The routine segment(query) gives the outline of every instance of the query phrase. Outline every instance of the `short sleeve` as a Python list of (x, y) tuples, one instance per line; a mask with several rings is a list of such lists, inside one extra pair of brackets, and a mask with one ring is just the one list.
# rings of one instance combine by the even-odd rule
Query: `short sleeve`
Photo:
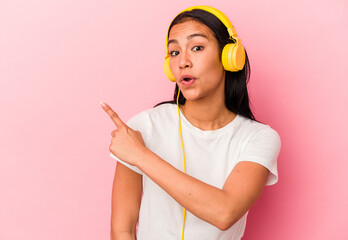
[(119, 159), (111, 153), (110, 152), (110, 157), (114, 158), (116, 160), (122, 164), (126, 166), (132, 170), (138, 173), (139, 174), (143, 175), (143, 173), (140, 169), (125, 162)]
[(277, 161), (281, 146), (281, 141), (279, 136), (277, 132), (268, 126), (267, 128), (263, 128), (259, 130), (255, 133), (247, 140), (245, 148), (240, 157), (238, 162), (243, 161), (248, 161), (258, 163), (264, 166), (270, 171), (265, 185), (267, 186), (275, 184), (278, 180)]
[[(147, 126), (147, 115), (145, 111), (144, 111), (140, 113), (131, 118), (126, 124), (131, 128), (134, 130), (139, 131), (140, 131), (144, 140), (145, 144), (146, 144), (147, 137), (146, 135), (147, 131), (146, 131), (148, 127)], [(110, 152), (110, 157), (111, 157), (139, 174), (143, 175), (143, 173), (140, 169), (135, 166), (133, 166), (121, 160), (115, 156), (111, 153)]]

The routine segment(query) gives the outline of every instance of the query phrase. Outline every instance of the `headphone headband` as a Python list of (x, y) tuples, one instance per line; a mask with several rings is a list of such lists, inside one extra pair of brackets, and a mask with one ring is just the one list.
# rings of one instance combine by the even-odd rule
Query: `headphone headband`
[[(204, 6), (200, 5), (202, 6), (195, 6), (187, 8), (180, 12), (177, 16), (184, 12), (191, 11), (197, 9), (203, 10), (208, 12), (212, 14), (218, 18), (225, 26), (226, 27), (229, 34), (229, 39), (232, 39), (238, 42), (237, 33), (235, 29), (230, 21), (224, 13), (217, 9), (209, 6)], [(168, 58), (168, 41), (169, 27), (168, 29), (166, 39), (165, 49), (166, 57), (164, 58)]]
[(237, 33), (232, 24), (225, 14), (219, 10), (215, 8), (207, 6), (192, 6), (194, 7), (190, 7), (182, 11), (181, 13), (187, 11), (191, 11), (195, 9), (198, 9), (206, 11), (214, 15), (224, 24), (227, 29), (229, 33), (230, 37), (234, 37), (238, 34)]

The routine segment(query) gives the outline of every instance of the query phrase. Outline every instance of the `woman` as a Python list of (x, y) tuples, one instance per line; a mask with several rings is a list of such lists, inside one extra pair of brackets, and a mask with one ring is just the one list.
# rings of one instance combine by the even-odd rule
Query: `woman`
[[(249, 64), (248, 59), (233, 28), (226, 17), (214, 8), (198, 6), (185, 10), (174, 19), (169, 28), (167, 38), (165, 71), (169, 78), (176, 81), (176, 86), (174, 100), (178, 94), (179, 116), (174, 101), (162, 103), (152, 109), (142, 112), (134, 117), (125, 124), (107, 104), (102, 103), (103, 108), (109, 115), (117, 127), (112, 133), (113, 138), (110, 146), (111, 156), (118, 161), (115, 175), (112, 199), (111, 239), (209, 239), (241, 239), (244, 233), (248, 210), (260, 195), (265, 185), (271, 185), (277, 182), (277, 159), (280, 149), (280, 139), (278, 134), (270, 127), (256, 121), (250, 109), (246, 84), (249, 77)], [(236, 68), (231, 70), (223, 58), (226, 54), (224, 46), (229, 43), (238, 45)]]

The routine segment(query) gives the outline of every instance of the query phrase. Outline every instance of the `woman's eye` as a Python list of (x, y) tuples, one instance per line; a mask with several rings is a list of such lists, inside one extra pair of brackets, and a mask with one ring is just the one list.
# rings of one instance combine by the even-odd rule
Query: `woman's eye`
[(170, 54), (170, 56), (175, 56), (179, 54), (179, 51), (171, 51)]
[(194, 46), (192, 50), (195, 51), (200, 51), (204, 48), (201, 46), (195, 46), (195, 48)]

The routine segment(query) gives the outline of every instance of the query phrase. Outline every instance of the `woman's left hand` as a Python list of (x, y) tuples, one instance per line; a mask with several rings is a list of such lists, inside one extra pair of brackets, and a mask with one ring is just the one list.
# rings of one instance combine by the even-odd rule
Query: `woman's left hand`
[(103, 102), (101, 102), (102, 107), (106, 113), (110, 116), (111, 120), (113, 121), (117, 128), (111, 134), (113, 138), (109, 147), (110, 152), (121, 160), (126, 162), (132, 165), (137, 165), (137, 163), (141, 158), (147, 149), (144, 142), (141, 134), (139, 131), (135, 131), (127, 126), (111, 108), (110, 106)]

